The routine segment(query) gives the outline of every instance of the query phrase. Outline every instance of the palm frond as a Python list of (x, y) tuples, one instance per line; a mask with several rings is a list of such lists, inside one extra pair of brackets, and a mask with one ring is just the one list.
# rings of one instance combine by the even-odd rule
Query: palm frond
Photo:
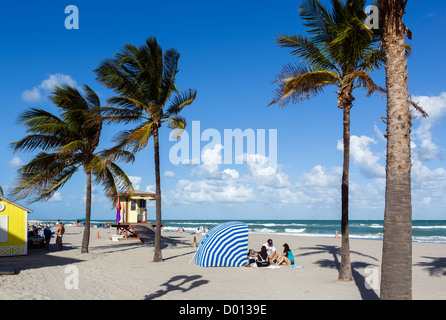
[(88, 166), (88, 167), (92, 172), (95, 177), (93, 183), (101, 184), (104, 188), (105, 194), (112, 199), (112, 206), (115, 207), (118, 199), (117, 194), (118, 191), (126, 191), (130, 190), (133, 191), (133, 187), (131, 182), (129, 178), (123, 170), (117, 165), (113, 162), (111, 158), (105, 158), (95, 155), (92, 159)]
[(386, 91), (385, 89), (376, 84), (368, 73), (361, 71), (354, 71), (344, 78), (345, 81), (349, 81), (353, 82), (356, 80), (358, 84), (355, 88), (354, 86), (353, 89), (359, 88), (363, 88), (367, 89), (366, 97), (367, 95), (367, 97), (374, 93), (378, 90), (378, 93), (385, 93)]
[(332, 85), (339, 85), (341, 80), (338, 75), (334, 72), (323, 70), (312, 70), (303, 65), (293, 65), (291, 64), (284, 67), (277, 77), (276, 82), (280, 82), (279, 87), (275, 92), (276, 96), (269, 105), (278, 103), (282, 107), (290, 103), (296, 103), (301, 102), (319, 94), (325, 86)]
[(61, 138), (53, 136), (38, 134), (31, 134), (33, 135), (28, 135), (24, 138), (16, 142), (10, 143), (10, 148), (15, 152), (21, 151), (26, 152), (32, 151), (37, 149), (44, 150), (50, 150), (59, 147), (63, 145), (65, 141), (60, 139)]
[(184, 131), (187, 125), (186, 119), (185, 118), (178, 115), (175, 115), (170, 118), (166, 120), (164, 120), (170, 122), (169, 124), (169, 128), (174, 131), (173, 132), (173, 137), (176, 141), (180, 138)]
[(12, 196), (16, 196), (16, 200), (26, 198), (32, 195), (36, 195), (31, 202), (50, 199), (54, 194), (58, 190), (70, 179), (80, 166), (76, 165), (76, 160), (71, 157), (54, 153), (46, 153), (40, 153), (27, 164), (18, 169), (19, 177), (18, 182), (11, 192)]
[(295, 55), (307, 64), (310, 68), (321, 69), (333, 70), (337, 70), (336, 65), (331, 62), (314, 43), (301, 35), (294, 35), (290, 36), (284, 35), (279, 35), (276, 42), (281, 47), (289, 48), (293, 49), (291, 52), (292, 55)]
[(323, 5), (322, 5), (316, 0), (303, 0), (299, 9), (299, 13), (300, 17), (304, 20), (304, 26), (308, 27), (307, 33), (314, 35), (311, 40), (316, 44), (329, 42), (332, 40), (332, 36), (330, 33), (330, 28), (332, 24), (332, 20), (330, 15)]
[(195, 100), (197, 95), (197, 91), (192, 89), (188, 89), (188, 90), (178, 94), (172, 99), (171, 103), (166, 112), (164, 118), (168, 118), (172, 115), (177, 115), (183, 108), (192, 104)]
[(180, 56), (179, 52), (174, 49), (169, 49), (164, 53), (163, 60), (163, 82), (162, 86), (163, 90), (163, 101), (168, 101), (172, 92), (179, 93), (175, 85), (176, 76), (178, 72), (178, 64)]
[(120, 132), (114, 140), (114, 142), (117, 142), (117, 147), (123, 149), (130, 146), (135, 153), (141, 150), (146, 147), (149, 139), (153, 135), (152, 126), (155, 122), (146, 122), (133, 129)]

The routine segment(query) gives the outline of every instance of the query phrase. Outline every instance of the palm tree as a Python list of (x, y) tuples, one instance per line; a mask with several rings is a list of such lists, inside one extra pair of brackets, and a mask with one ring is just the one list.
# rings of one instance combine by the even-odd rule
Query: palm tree
[(343, 173), (341, 190), (342, 210), (341, 233), (342, 233), (341, 262), (339, 273), (339, 279), (348, 281), (352, 280), (352, 275), (350, 257), (349, 232), (348, 219), (350, 143), (350, 110), (353, 106), (353, 91), (358, 88), (365, 88), (369, 97), (374, 91), (381, 92), (385, 90), (374, 83), (369, 73), (383, 65), (383, 53), (379, 46), (379, 37), (363, 23), (366, 17), (364, 10), (365, 0), (347, 0), (344, 4), (339, 0), (331, 0), (331, 12), (316, 0), (305, 0), (299, 10), (300, 16), (305, 20), (304, 25), (308, 28), (307, 32), (313, 36), (309, 39), (301, 35), (280, 35), (277, 40), (279, 46), (293, 49), (291, 53), (301, 59), (300, 64), (284, 66), (278, 76), (279, 88), (274, 92), (276, 96), (270, 104), (277, 104), (282, 107), (291, 103), (297, 103), (322, 93), (326, 86), (337, 86), (337, 106), (343, 110)]
[(103, 185), (105, 193), (110, 195), (114, 207), (117, 201), (117, 191), (123, 189), (133, 189), (130, 180), (124, 172), (115, 162), (121, 160), (128, 162), (135, 160), (133, 154), (127, 151), (114, 148), (97, 152), (102, 126), (101, 114), (97, 111), (100, 106), (100, 101), (96, 93), (89, 86), (84, 86), (84, 96), (76, 88), (65, 85), (55, 88), (50, 97), (51, 101), (57, 106), (61, 113), (61, 118), (41, 109), (32, 108), (21, 113), (18, 118), (19, 122), (28, 128), (26, 137), (10, 145), (14, 151), (40, 151), (29, 163), (22, 166), (18, 171), (19, 176), (17, 186), (11, 191), (19, 200), (34, 195), (30, 202), (49, 200), (82, 166), (86, 176), (86, 206), (85, 225), (81, 253), (88, 253), (88, 249), (90, 234), (91, 198), (92, 176), (95, 176), (95, 183)]
[(408, 0), (379, 0), (380, 18), (380, 27), (382, 34), (382, 39), (386, 62), (385, 64), (387, 92), (387, 147), (385, 211), (380, 299), (412, 299), (412, 216), (411, 193), (411, 159), (410, 136), (412, 116), (409, 107), (411, 103), (408, 91), (408, 82), (407, 61), (405, 55), (405, 36), (411, 39), (411, 34), (402, 21)]
[(109, 99), (108, 103), (113, 106), (103, 108), (109, 123), (136, 123), (137, 125), (134, 129), (121, 132), (115, 140), (119, 147), (131, 147), (135, 153), (146, 147), (149, 140), (153, 135), (154, 149), (156, 192), (156, 221), (154, 262), (163, 261), (161, 249), (161, 197), (160, 174), (159, 145), (159, 130), (164, 122), (170, 122), (169, 127), (176, 131), (176, 137), (180, 136), (186, 125), (185, 119), (177, 114), (185, 107), (189, 105), (195, 100), (197, 92), (190, 89), (182, 93), (178, 92), (175, 83), (180, 55), (175, 49), (170, 49), (164, 52), (155, 38), (148, 38), (139, 48), (132, 44), (127, 44), (111, 59), (105, 59), (95, 71), (98, 81), (113, 89), (117, 96)]

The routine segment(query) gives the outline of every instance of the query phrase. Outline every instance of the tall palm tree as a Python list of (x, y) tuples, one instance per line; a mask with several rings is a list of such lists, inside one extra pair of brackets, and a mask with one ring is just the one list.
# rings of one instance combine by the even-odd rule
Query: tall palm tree
[(84, 95), (76, 88), (65, 85), (54, 89), (49, 99), (60, 109), (61, 116), (59, 117), (41, 109), (32, 108), (21, 113), (17, 119), (27, 128), (27, 135), (22, 140), (9, 144), (14, 151), (40, 151), (29, 163), (22, 166), (18, 171), (19, 176), (17, 186), (12, 190), (12, 194), (21, 199), (31, 196), (30, 202), (48, 200), (82, 167), (86, 175), (86, 204), (85, 225), (81, 253), (87, 253), (90, 235), (91, 200), (92, 176), (95, 176), (95, 183), (103, 185), (105, 193), (110, 195), (114, 207), (117, 201), (117, 191), (124, 189), (129, 189), (133, 190), (131, 182), (125, 173), (115, 162), (121, 160), (127, 162), (134, 161), (134, 157), (131, 152), (114, 148), (97, 152), (102, 126), (101, 114), (97, 111), (100, 106), (100, 101), (96, 93), (89, 86), (84, 86)]
[(171, 129), (176, 130), (176, 137), (180, 136), (186, 125), (185, 119), (178, 114), (184, 107), (189, 105), (195, 100), (197, 92), (190, 89), (181, 93), (177, 89), (175, 84), (180, 55), (174, 48), (163, 52), (155, 37), (146, 39), (145, 44), (138, 47), (132, 44), (127, 44), (111, 59), (105, 59), (95, 71), (98, 81), (113, 89), (117, 96), (111, 98), (107, 101), (111, 106), (103, 109), (110, 123), (134, 123), (138, 125), (133, 129), (121, 132), (116, 139), (119, 147), (131, 147), (135, 153), (146, 147), (149, 140), (153, 135), (154, 147), (155, 174), (156, 186), (156, 221), (154, 262), (163, 261), (161, 249), (161, 196), (159, 146), (159, 130), (164, 122), (168, 122)]
[(375, 84), (369, 73), (383, 65), (383, 53), (379, 46), (379, 37), (364, 24), (366, 17), (364, 10), (366, 0), (348, 0), (344, 3), (339, 0), (331, 0), (331, 11), (323, 6), (316, 0), (304, 0), (301, 6), (299, 12), (312, 38), (307, 38), (301, 35), (280, 35), (277, 40), (279, 46), (293, 49), (291, 53), (302, 60), (298, 65), (286, 65), (278, 75), (279, 88), (275, 91), (275, 97), (270, 104), (277, 104), (282, 107), (291, 103), (297, 103), (319, 94), (328, 86), (337, 86), (337, 106), (343, 110), (343, 171), (341, 191), (342, 211), (341, 231), (342, 235), (341, 258), (341, 264), (339, 272), (339, 279), (348, 281), (352, 280), (352, 274), (350, 258), (349, 229), (348, 221), (349, 209), (348, 205), (349, 197), (350, 127), (350, 112), (354, 100), (353, 91), (358, 88), (365, 88), (367, 97), (376, 92), (384, 92), (382, 88)]
[(411, 193), (411, 158), (410, 137), (412, 116), (409, 107), (411, 103), (408, 88), (408, 82), (407, 61), (405, 55), (405, 36), (411, 39), (411, 34), (402, 21), (408, 0), (378, 0), (380, 12), (380, 29), (382, 33), (382, 39), (386, 62), (385, 64), (387, 92), (387, 148), (385, 210), (381, 286), (380, 299), (412, 299), (412, 216)]

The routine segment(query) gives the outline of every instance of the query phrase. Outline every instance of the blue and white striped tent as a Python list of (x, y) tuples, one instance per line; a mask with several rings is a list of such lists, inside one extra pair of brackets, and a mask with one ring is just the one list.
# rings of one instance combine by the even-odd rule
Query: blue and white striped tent
[(205, 267), (239, 267), (244, 266), (247, 262), (248, 240), (248, 232), (249, 230), (246, 224), (239, 222), (228, 222), (226, 223), (220, 224), (209, 231), (201, 241), (197, 249), (195, 257), (195, 262), (198, 266)]

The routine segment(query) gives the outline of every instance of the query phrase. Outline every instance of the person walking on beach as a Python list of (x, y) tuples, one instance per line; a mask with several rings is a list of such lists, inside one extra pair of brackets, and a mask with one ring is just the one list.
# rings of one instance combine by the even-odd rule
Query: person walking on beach
[(289, 247), (287, 243), (286, 242), (283, 246), (282, 255), (278, 260), (276, 264), (278, 266), (282, 264), (287, 265), (294, 265), (295, 262), (293, 254)]
[(276, 259), (278, 258), (278, 254), (277, 254), (275, 246), (274, 247), (272, 239), (268, 239), (267, 241), (268, 242), (262, 245), (265, 246), (267, 251), (270, 263), (275, 263)]
[(62, 238), (64, 233), (65, 233), (65, 229), (62, 222), (58, 222), (58, 224), (56, 232), (57, 235), (56, 240), (56, 244), (58, 244), (59, 248), (59, 250), (62, 250), (63, 248)]

